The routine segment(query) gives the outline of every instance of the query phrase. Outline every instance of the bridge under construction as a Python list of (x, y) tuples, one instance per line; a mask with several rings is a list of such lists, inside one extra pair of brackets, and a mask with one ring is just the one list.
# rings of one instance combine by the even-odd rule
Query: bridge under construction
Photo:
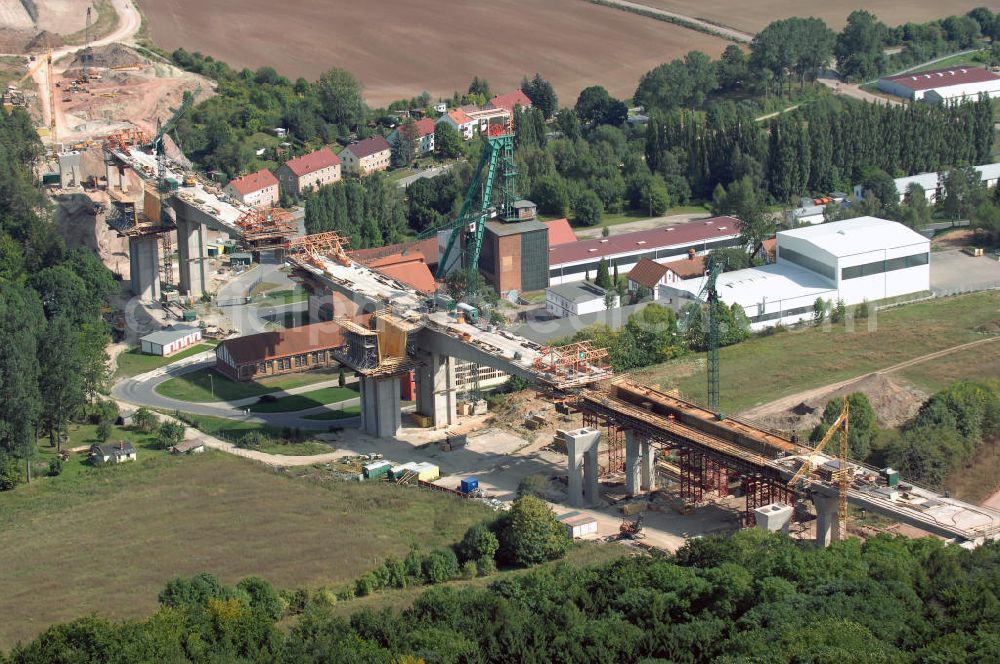
[[(626, 379), (614, 379), (602, 386), (581, 389), (575, 402), (583, 417), (584, 428), (560, 433), (569, 450), (570, 502), (581, 506), (596, 499), (598, 447), (603, 436), (611, 470), (625, 473), (627, 491), (633, 496), (655, 488), (654, 457), (658, 450), (678, 459), (681, 499), (695, 506), (709, 494), (728, 495), (730, 484), (737, 482), (746, 499), (742, 519), (745, 526), (753, 525), (762, 507), (776, 503), (792, 504), (807, 497), (816, 505), (816, 542), (826, 544), (837, 537), (839, 488), (834, 476), (843, 469), (847, 474), (847, 503), (949, 539), (977, 543), (1000, 537), (1000, 511), (972, 505), (902, 481), (890, 486), (878, 470), (850, 460), (842, 467), (837, 457), (804, 447), (781, 434), (735, 418), (719, 419), (714, 413), (688, 401)], [(806, 481), (788, 484), (805, 463), (817, 469)]]

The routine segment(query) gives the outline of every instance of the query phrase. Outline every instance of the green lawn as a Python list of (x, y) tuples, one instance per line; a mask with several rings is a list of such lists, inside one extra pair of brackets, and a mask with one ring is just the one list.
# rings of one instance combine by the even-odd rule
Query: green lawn
[(293, 289), (271, 290), (254, 298), (254, 304), (260, 306), (270, 306), (300, 302), (308, 299), (308, 294), (304, 289), (298, 288)]
[(303, 419), (323, 421), (338, 420), (360, 415), (360, 406), (349, 406), (339, 410), (332, 410), (311, 415), (306, 415)]
[(145, 354), (141, 353), (138, 346), (120, 354), (117, 359), (117, 370), (115, 374), (115, 379), (126, 378), (142, 374), (172, 363), (184, 358), (212, 349), (216, 344), (200, 343), (166, 357)]
[[(188, 425), (204, 433), (222, 438), (231, 442), (235, 442), (244, 435), (254, 430), (273, 438), (280, 438), (283, 432), (283, 428), (260, 423), (243, 420), (225, 418), (213, 416), (181, 413), (181, 419)], [(325, 427), (317, 426), (315, 431), (325, 431)]]
[(336, 448), (318, 441), (290, 442), (286, 442), (279, 440), (273, 440), (257, 449), (260, 451), (272, 454), (290, 456), (311, 456), (330, 453), (336, 451)]
[[(857, 376), (923, 355), (984, 337), (976, 328), (1000, 321), (1000, 292), (994, 291), (907, 305), (880, 312), (871, 320), (874, 329), (869, 329), (868, 321), (856, 321), (854, 331), (849, 331), (843, 323), (826, 329), (809, 327), (756, 338), (720, 350), (721, 406), (723, 412), (733, 413), (808, 389)], [(636, 379), (647, 384), (676, 385), (682, 393), (699, 402), (706, 401), (705, 354), (699, 353), (637, 373)]]
[(206, 368), (169, 379), (156, 387), (156, 391), (163, 396), (180, 400), (197, 403), (237, 400), (311, 384), (337, 378), (338, 374), (337, 370), (318, 370), (265, 378), (255, 381), (238, 382), (231, 380), (210, 368)]
[(259, 403), (249, 406), (251, 412), (269, 413), (280, 412), (291, 412), (336, 403), (358, 397), (357, 387), (328, 387), (304, 393), (279, 398), (275, 401)]
[(950, 67), (957, 67), (965, 65), (978, 68), (982, 67), (982, 63), (975, 58), (981, 53), (985, 54), (985, 51), (955, 55), (935, 63), (919, 67), (906, 73), (915, 73), (932, 70), (949, 68)]
[(0, 494), (0, 566), (5, 580), (0, 598), (0, 650), (7, 651), (19, 640), (29, 640), (52, 623), (68, 621), (92, 613), (116, 620), (147, 616), (157, 608), (156, 596), (171, 577), (210, 572), (229, 585), (248, 575), (260, 575), (281, 588), (332, 586), (339, 589), (391, 556), (403, 558), (413, 542), (425, 550), (457, 542), (470, 525), (495, 515), (481, 504), (438, 493), (384, 483), (352, 483), (332, 481), (323, 471), (306, 468), (278, 473), (252, 461), (209, 450), (199, 455), (177, 456), (140, 449), (137, 462), (102, 468), (84, 467)]

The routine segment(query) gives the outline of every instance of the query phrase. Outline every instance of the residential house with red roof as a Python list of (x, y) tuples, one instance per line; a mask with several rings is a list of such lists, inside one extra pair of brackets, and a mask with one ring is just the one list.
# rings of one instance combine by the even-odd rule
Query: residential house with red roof
[(406, 137), (411, 141), (414, 147), (414, 154), (418, 156), (427, 154), (433, 151), (434, 147), (435, 133), (435, 121), (429, 118), (423, 118), (410, 125), (404, 124), (398, 126), (388, 137), (388, 141), (392, 146), (399, 140), (399, 136), (405, 133)]
[(279, 181), (268, 169), (262, 169), (254, 173), (230, 181), (224, 188), (224, 192), (246, 205), (262, 208), (274, 207), (279, 201)]
[(389, 168), (391, 159), (391, 147), (386, 139), (379, 135), (377, 135), (351, 143), (339, 155), (344, 170), (362, 176), (378, 171), (384, 171)]
[(467, 114), (465, 110), (459, 108), (446, 113), (437, 119), (437, 123), (447, 123), (457, 130), (464, 140), (470, 140), (478, 130), (479, 122)]
[(628, 289), (630, 293), (635, 293), (644, 287), (654, 300), (659, 299), (667, 293), (663, 286), (675, 286), (678, 282), (703, 276), (705, 271), (705, 259), (703, 255), (697, 255), (693, 248), (689, 250), (688, 258), (677, 261), (659, 263), (647, 258), (642, 258), (628, 274)]
[(532, 107), (532, 102), (520, 88), (507, 94), (494, 96), (488, 103), (486, 108), (491, 109), (504, 109), (511, 113), (514, 112), (515, 107), (519, 106), (525, 109)]
[(307, 190), (336, 182), (341, 179), (341, 161), (329, 148), (325, 147), (302, 156), (291, 159), (277, 168), (276, 174), (282, 188), (288, 195), (298, 198)]

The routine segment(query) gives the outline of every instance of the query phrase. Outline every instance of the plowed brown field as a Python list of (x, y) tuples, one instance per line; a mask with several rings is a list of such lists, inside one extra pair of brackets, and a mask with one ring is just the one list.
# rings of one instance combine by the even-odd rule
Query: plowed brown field
[(427, 91), (437, 98), (465, 88), (474, 75), (485, 77), (497, 93), (517, 87), (523, 76), (539, 72), (554, 84), (563, 104), (571, 104), (584, 86), (603, 83), (614, 96), (631, 97), (640, 76), (654, 66), (697, 48), (716, 58), (728, 43), (719, 38), (641, 16), (579, 0), (502, 0), (465, 2), (450, 0), (390, 0), (359, 2), (355, 0), (299, 0), (285, 3), (263, 0), (139, 0), (157, 44), (171, 50), (179, 47), (212, 55), (235, 67), (271, 65), (286, 76), (314, 78), (333, 65), (349, 70), (364, 84), (366, 100), (374, 106)]
[(954, 14), (963, 14), (976, 7), (985, 6), (995, 11), (1000, 8), (1000, 3), (995, 0), (951, 0), (947, 2), (937, 2), (929, 0), (805, 0), (652, 0), (631, 0), (642, 4), (750, 32), (758, 32), (772, 21), (793, 16), (822, 18), (833, 30), (840, 30), (846, 22), (847, 16), (856, 9), (863, 9), (873, 13), (883, 22), (892, 26), (909, 22), (923, 22), (945, 17)]

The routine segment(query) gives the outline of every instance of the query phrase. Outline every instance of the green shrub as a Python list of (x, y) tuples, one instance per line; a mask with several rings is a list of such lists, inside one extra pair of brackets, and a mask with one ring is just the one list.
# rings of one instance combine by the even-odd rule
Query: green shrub
[(482, 558), (494, 558), (499, 548), (499, 543), (495, 534), (489, 530), (485, 524), (475, 524), (467, 530), (463, 539), (457, 547), (459, 559), (464, 562), (478, 560)]
[(53, 477), (60, 475), (63, 469), (63, 460), (57, 457), (50, 460), (49, 465), (48, 475)]
[(158, 418), (155, 414), (145, 407), (141, 407), (133, 414), (132, 423), (134, 427), (143, 433), (149, 434), (155, 432), (159, 424)]
[(441, 583), (455, 578), (459, 575), (460, 569), (458, 559), (455, 553), (450, 549), (438, 549), (430, 553), (423, 561), (423, 567), (424, 577), (427, 583), (434, 584)]
[(565, 528), (555, 519), (555, 515), (547, 504), (533, 496), (524, 496), (515, 500), (510, 511), (499, 520), (497, 526), (500, 531), (500, 557), (509, 564), (520, 566), (529, 566), (563, 557), (570, 543)]
[(491, 558), (482, 558), (476, 561), (478, 576), (483, 577), (491, 576), (496, 573), (497, 569), (495, 558), (489, 557)]
[(185, 431), (185, 426), (178, 422), (169, 421), (161, 423), (157, 436), (157, 444), (162, 449), (166, 449), (180, 442), (184, 439)]
[(111, 424), (106, 420), (100, 422), (97, 426), (95, 433), (97, 439), (102, 443), (106, 442), (110, 438), (113, 431)]
[(477, 577), (478, 569), (476, 562), (471, 560), (468, 560), (461, 565), (461, 578), (468, 580)]
[(0, 491), (6, 491), (13, 490), (22, 480), (21, 470), (20, 465), (15, 457), (4, 454), (0, 451)]
[(250, 431), (237, 440), (236, 446), (240, 448), (255, 450), (259, 449), (269, 442), (269, 438), (262, 432), (258, 431)]
[(355, 596), (362, 597), (369, 595), (379, 589), (377, 578), (373, 573), (369, 572), (361, 576), (357, 581), (355, 585)]

